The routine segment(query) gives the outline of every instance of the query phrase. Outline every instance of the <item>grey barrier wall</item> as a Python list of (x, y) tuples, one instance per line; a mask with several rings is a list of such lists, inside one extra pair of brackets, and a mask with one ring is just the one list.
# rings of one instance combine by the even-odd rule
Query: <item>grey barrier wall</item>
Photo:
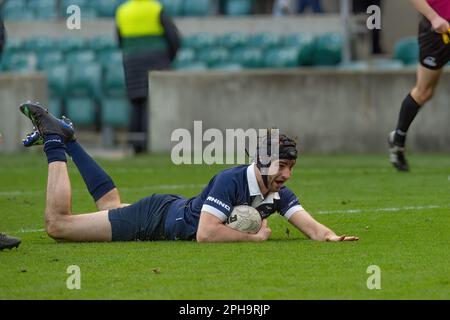
[[(415, 84), (415, 70), (377, 71), (349, 71), (298, 69), (287, 71), (278, 71), (274, 70), (233, 72), (219, 71), (206, 73), (200, 72), (154, 72), (150, 74), (150, 116), (149, 147), (154, 152), (170, 152), (179, 140), (171, 143), (171, 135), (174, 130), (180, 128), (188, 129), (193, 136), (194, 121), (201, 120), (203, 132), (210, 128), (216, 128), (225, 133), (224, 129), (233, 129), (264, 128), (275, 127), (299, 138), (301, 149), (309, 153), (370, 152), (387, 152), (387, 135), (395, 127), (401, 102)], [(408, 147), (410, 151), (427, 152), (450, 152), (450, 92), (447, 88), (450, 78), (450, 72), (445, 72), (434, 97), (419, 114), (408, 135)]]
[(0, 146), (0, 152), (16, 152), (24, 149), (21, 143), (21, 139), (25, 136), (25, 134), (31, 132), (32, 126), (30, 121), (19, 112), (18, 106), (22, 103), (28, 100), (34, 100), (46, 103), (48, 98), (47, 87), (47, 80), (45, 75), (39, 74), (20, 75), (16, 74), (0, 74), (0, 132), (2, 136)]

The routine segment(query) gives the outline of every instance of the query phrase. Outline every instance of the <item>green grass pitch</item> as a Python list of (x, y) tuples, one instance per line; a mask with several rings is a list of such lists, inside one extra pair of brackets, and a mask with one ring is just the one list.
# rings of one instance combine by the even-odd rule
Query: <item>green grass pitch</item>
[[(261, 243), (198, 244), (194, 242), (63, 243), (57, 243), (43, 232), (46, 179), (47, 173), (45, 157), (40, 154), (0, 155), (0, 231), (22, 238), (22, 245), (17, 249), (0, 251), (0, 299), (253, 299), (297, 300), (302, 299), (450, 299), (450, 155), (411, 155), (412, 172), (405, 174), (396, 172), (387, 161), (387, 155), (367, 155), (301, 156), (287, 185), (297, 193), (303, 206), (318, 220), (340, 234), (357, 235), (361, 238), (359, 242), (329, 243), (309, 241), (277, 214), (270, 217), (269, 224), (273, 232), (269, 241)], [(192, 196), (198, 194), (211, 177), (226, 166), (174, 166), (168, 156), (150, 156), (117, 161), (101, 160), (101, 164), (116, 182), (124, 202), (132, 202), (153, 193), (174, 193)], [(72, 183), (74, 212), (92, 212), (95, 207), (73, 163), (68, 163)], [(69, 290), (65, 282), (72, 275), (66, 272), (70, 265), (79, 266), (81, 273), (81, 289)], [(371, 264), (380, 267), (381, 289), (368, 289), (367, 282), (371, 274), (366, 271)]]

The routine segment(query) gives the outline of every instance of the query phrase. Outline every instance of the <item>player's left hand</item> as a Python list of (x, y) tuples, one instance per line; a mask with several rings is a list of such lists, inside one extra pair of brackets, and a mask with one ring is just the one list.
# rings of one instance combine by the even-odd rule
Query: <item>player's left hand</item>
[(342, 235), (341, 236), (335, 235), (328, 235), (325, 240), (331, 242), (349, 241), (355, 241), (359, 240), (359, 237), (354, 236), (350, 236)]

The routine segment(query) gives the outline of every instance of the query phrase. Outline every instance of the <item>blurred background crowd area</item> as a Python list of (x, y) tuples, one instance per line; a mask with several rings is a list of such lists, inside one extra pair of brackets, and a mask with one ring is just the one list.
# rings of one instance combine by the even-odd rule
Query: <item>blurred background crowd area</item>
[[(303, 6), (302, 1), (252, 0), (159, 0), (165, 10), (174, 20), (182, 36), (182, 45), (171, 67), (177, 71), (204, 71), (217, 70), (234, 72), (250, 69), (339, 68), (362, 70), (370, 68), (397, 70), (416, 66), (418, 58), (418, 47), (416, 37), (417, 15), (408, 0), (390, 1), (366, 1), (362, 0), (346, 1), (350, 6), (350, 21), (343, 16), (343, 0), (318, 0), (320, 7)], [(67, 115), (80, 127), (97, 127), (126, 128), (129, 120), (129, 109), (122, 66), (122, 55), (116, 39), (114, 18), (117, 7), (125, 0), (0, 0), (0, 11), (4, 21), (8, 36), (0, 64), (0, 73), (46, 73), (48, 81), (49, 107), (56, 116)], [(366, 21), (369, 15), (365, 10), (372, 3), (380, 4), (382, 12), (382, 29), (373, 31), (367, 28)], [(66, 9), (71, 5), (77, 5), (81, 10), (81, 30), (68, 30), (66, 20), (70, 15)], [(343, 54), (346, 38), (350, 41), (351, 58), (344, 59)], [(412, 18), (398, 22), (398, 15), (404, 13)], [(112, 112), (102, 112), (105, 107)], [(288, 7), (279, 7), (289, 2)]]

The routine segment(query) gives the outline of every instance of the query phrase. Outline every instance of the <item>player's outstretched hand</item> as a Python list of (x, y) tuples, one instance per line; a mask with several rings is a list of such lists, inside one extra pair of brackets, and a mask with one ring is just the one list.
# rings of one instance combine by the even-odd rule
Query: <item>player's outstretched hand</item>
[(329, 235), (331, 236), (327, 236), (326, 241), (334, 242), (345, 241), (355, 241), (359, 240), (359, 237), (354, 236), (350, 236), (342, 235), (341, 236), (335, 235)]
[(272, 232), (270, 228), (268, 226), (267, 219), (263, 219), (262, 222), (262, 224), (260, 230), (254, 235), (259, 239), (257, 240), (263, 241), (267, 240), (270, 236)]

